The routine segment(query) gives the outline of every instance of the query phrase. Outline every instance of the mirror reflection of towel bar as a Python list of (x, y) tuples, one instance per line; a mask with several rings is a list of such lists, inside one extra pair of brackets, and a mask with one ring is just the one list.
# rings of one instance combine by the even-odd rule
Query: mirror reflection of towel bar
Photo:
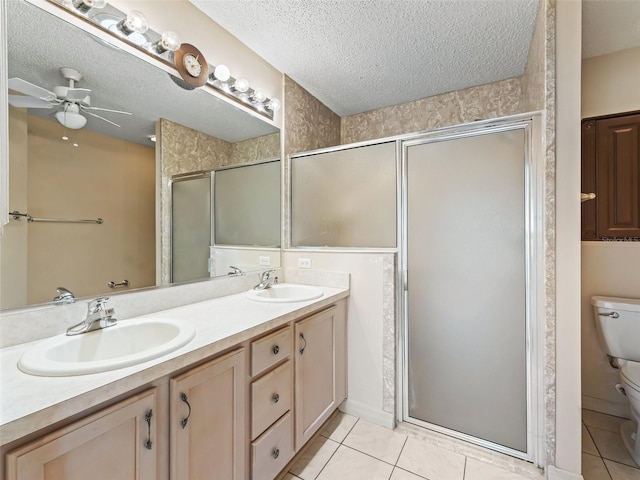
[(117, 283), (112, 281), (108, 282), (107, 285), (109, 288), (126, 287), (130, 286), (130, 282), (126, 279), (121, 282)]
[(22, 217), (26, 217), (28, 222), (41, 222), (64, 223), (90, 223), (103, 224), (103, 218), (91, 219), (72, 219), (50, 218), (43, 218), (33, 217), (26, 213), (21, 213), (17, 211), (14, 211), (9, 213), (14, 220), (18, 220)]

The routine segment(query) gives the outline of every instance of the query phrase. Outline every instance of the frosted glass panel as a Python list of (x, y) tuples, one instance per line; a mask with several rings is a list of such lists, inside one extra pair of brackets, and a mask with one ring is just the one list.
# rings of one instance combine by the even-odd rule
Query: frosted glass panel
[(525, 287), (525, 181), (524, 130), (516, 130), (429, 143), (408, 147), (407, 160), (408, 366), (409, 416), (524, 452), (527, 448), (527, 402)]
[(291, 199), (292, 217), (291, 224), (292, 246), (371, 247), (396, 247), (396, 177), (395, 144), (392, 142), (302, 157), (293, 158), (291, 164)]
[(214, 177), (214, 193), (215, 245), (233, 245), (275, 247), (280, 247), (280, 191), (281, 179), (280, 160), (216, 171)]
[(172, 282), (181, 282), (209, 277), (208, 267), (209, 263), (211, 237), (211, 176), (207, 176), (200, 178), (172, 182), (172, 257), (171, 266)]

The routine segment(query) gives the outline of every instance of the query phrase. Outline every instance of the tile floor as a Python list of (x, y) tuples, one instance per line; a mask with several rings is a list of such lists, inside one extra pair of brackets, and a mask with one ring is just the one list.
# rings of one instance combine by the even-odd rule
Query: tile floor
[(620, 424), (626, 419), (588, 410), (583, 410), (582, 415), (582, 467), (584, 480), (640, 480), (640, 468), (635, 464), (622, 443), (619, 433)]
[(402, 424), (394, 431), (378, 426), (361, 419), (338, 412), (327, 423), (323, 429), (289, 465), (286, 473), (281, 476), (279, 480), (425, 480), (539, 480), (544, 478), (542, 471), (525, 462), (481, 449), (448, 437)]

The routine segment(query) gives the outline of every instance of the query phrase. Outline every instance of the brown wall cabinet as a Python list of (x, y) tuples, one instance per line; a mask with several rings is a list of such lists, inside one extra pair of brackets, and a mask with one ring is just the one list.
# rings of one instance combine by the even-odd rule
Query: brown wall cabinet
[(602, 118), (582, 120), (582, 192), (588, 193), (596, 192), (596, 199), (587, 201), (582, 204), (582, 240), (640, 240), (640, 112)]

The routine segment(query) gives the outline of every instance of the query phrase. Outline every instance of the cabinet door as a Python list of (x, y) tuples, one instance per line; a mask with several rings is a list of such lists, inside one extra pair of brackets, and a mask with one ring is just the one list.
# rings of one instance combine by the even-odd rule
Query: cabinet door
[(584, 120), (582, 126), (582, 193), (596, 192), (595, 201), (582, 202), (582, 240), (624, 239), (633, 240), (640, 238), (640, 113), (613, 116), (606, 118)]
[(114, 479), (131, 480), (156, 480), (156, 461), (155, 422), (156, 401), (155, 388), (137, 395), (43, 437), (7, 454), (7, 480), (110, 480)]
[(325, 310), (295, 324), (296, 353), (295, 372), (295, 388), (296, 450), (300, 449), (322, 424), (337, 406), (336, 387), (336, 307)]
[(245, 416), (245, 349), (240, 349), (200, 366), (172, 379), (170, 383), (171, 478), (175, 480), (200, 479), (227, 480), (245, 480), (246, 447)]

